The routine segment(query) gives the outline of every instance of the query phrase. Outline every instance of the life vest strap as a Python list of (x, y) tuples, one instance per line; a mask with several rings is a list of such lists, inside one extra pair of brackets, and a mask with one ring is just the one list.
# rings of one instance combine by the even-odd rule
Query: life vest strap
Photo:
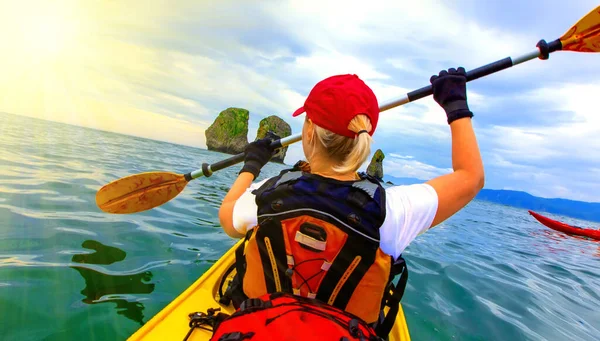
[(236, 263), (235, 262), (237, 277), (238, 275), (240, 279), (244, 277), (246, 268), (245, 263), (244, 252), (246, 244), (250, 237), (254, 231), (250, 229), (246, 234), (243, 242), (237, 247), (235, 251)]
[(370, 249), (371, 245), (365, 243), (364, 239), (354, 235), (349, 235), (347, 240), (339, 253), (342, 257), (338, 257), (331, 263), (330, 268), (326, 273), (317, 292), (317, 299), (326, 302), (331, 302), (335, 306), (345, 310), (354, 290), (369, 268), (374, 264), (376, 255), (376, 250)]
[[(233, 265), (229, 267), (221, 278), (218, 289), (219, 297), (219, 303), (226, 305), (228, 305), (231, 301), (231, 297), (225, 294), (229, 291), (227, 289), (224, 294), (223, 290), (223, 287), (225, 283), (225, 282), (233, 270), (236, 269), (236, 264), (233, 264)], [(231, 282), (228, 287), (228, 289), (231, 285)]]
[[(375, 328), (376, 334), (381, 337), (387, 337), (391, 331), (399, 311), (400, 302), (404, 294), (408, 278), (408, 270), (404, 260), (401, 255), (398, 260), (401, 261), (394, 264), (389, 284), (389, 290), (386, 290), (384, 297), (384, 303), (382, 306), (382, 312), (385, 305), (389, 307), (388, 313), (379, 322)], [(400, 278), (396, 286), (392, 281), (395, 275), (399, 274), (401, 273)]]
[(260, 227), (254, 228), (256, 231), (253, 237), (258, 245), (260, 257), (262, 263), (265, 276), (265, 283), (267, 292), (277, 292), (281, 291), (286, 292), (291, 292), (291, 278), (286, 275), (288, 268), (284, 237), (280, 224), (270, 219), (266, 219)]

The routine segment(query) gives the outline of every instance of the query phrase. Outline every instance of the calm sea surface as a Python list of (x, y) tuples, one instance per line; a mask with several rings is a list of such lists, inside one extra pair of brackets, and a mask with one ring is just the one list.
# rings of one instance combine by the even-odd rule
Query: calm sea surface
[[(5, 114), (0, 114), (0, 340), (124, 340), (207, 270), (234, 242), (220, 228), (217, 217), (218, 207), (240, 167), (223, 170), (209, 178), (194, 181), (174, 200), (150, 211), (131, 215), (108, 215), (95, 206), (95, 193), (102, 185), (126, 175), (155, 170), (184, 173), (197, 168), (204, 162), (215, 162), (228, 156), (198, 149)], [(417, 238), (404, 253), (411, 271), (403, 305), (413, 340), (597, 340), (600, 334), (600, 243), (567, 236), (543, 227), (523, 210), (475, 200), (443, 225)], [(260, 177), (275, 175), (283, 166), (269, 163)], [(581, 226), (600, 225), (565, 217), (548, 215)]]

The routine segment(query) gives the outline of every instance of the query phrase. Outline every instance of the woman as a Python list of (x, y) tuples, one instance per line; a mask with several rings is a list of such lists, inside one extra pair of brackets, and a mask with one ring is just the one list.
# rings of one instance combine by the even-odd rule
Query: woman
[[(248, 146), (244, 165), (237, 179), (224, 199), (219, 212), (220, 220), (225, 232), (232, 237), (246, 237), (247, 242), (238, 268), (246, 297), (254, 298), (269, 293), (281, 291), (316, 299), (347, 311), (370, 323), (387, 324), (380, 317), (382, 302), (400, 294), (389, 295), (390, 281), (397, 272), (394, 265), (410, 242), (419, 234), (449, 218), (472, 200), (484, 184), (484, 170), (471, 122), (472, 114), (467, 105), (465, 69), (442, 71), (431, 79), (435, 100), (445, 110), (452, 135), (452, 161), (454, 172), (433, 179), (423, 184), (383, 188), (376, 180), (356, 172), (368, 157), (379, 114), (377, 99), (370, 88), (355, 75), (339, 75), (322, 80), (312, 89), (303, 107), (294, 112), (294, 116), (306, 112), (302, 135), (302, 145), (308, 164), (300, 164), (276, 177), (251, 185), (273, 153), (267, 139), (256, 141)], [(392, 317), (388, 321), (384, 335), (391, 327)]]

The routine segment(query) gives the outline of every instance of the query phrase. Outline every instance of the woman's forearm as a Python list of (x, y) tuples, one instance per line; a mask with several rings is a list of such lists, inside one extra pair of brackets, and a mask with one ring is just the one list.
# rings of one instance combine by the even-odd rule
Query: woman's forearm
[(450, 124), (452, 139), (452, 164), (454, 171), (465, 171), (473, 181), (480, 182), (483, 187), (484, 175), (484, 167), (474, 131), (472, 125), (471, 119), (466, 118), (455, 121)]

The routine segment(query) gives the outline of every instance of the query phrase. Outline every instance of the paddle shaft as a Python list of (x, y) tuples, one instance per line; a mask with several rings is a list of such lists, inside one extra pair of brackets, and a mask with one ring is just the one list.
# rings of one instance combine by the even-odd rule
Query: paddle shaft
[[(562, 49), (561, 41), (559, 39), (547, 44), (543, 40), (538, 43), (538, 48), (535, 50), (515, 58), (507, 57), (472, 70), (467, 72), (467, 81), (471, 81), (497, 72), (511, 67), (536, 58), (547, 59), (549, 53), (557, 51)], [(410, 92), (403, 97), (382, 106), (381, 111), (396, 107), (428, 96), (433, 94), (433, 89), (431, 85), (428, 85), (417, 90)]]
[[(544, 40), (540, 41), (536, 50), (530, 52), (515, 58), (507, 57), (472, 70), (467, 72), (467, 81), (471, 81), (497, 72), (525, 62), (537, 58), (548, 59), (548, 54), (562, 49), (562, 42), (558, 39), (547, 44)], [(244, 160), (244, 152), (212, 164), (204, 163), (201, 168), (192, 172), (185, 174), (185, 179), (188, 181), (203, 176), (207, 177), (211, 176), (213, 172), (226, 168), (241, 162)], [(433, 87), (429, 85), (408, 93), (400, 98), (380, 106), (380, 112), (409, 103), (433, 94)], [(299, 141), (302, 139), (301, 134), (295, 134), (272, 142), (272, 147), (277, 148), (284, 147)]]

